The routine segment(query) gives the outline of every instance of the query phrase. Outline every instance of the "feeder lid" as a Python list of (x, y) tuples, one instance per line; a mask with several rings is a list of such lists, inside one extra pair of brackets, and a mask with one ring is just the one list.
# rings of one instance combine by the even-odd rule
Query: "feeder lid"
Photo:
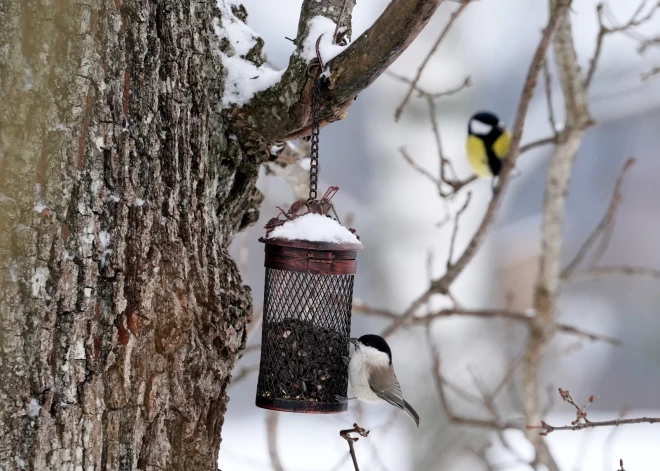
[(356, 235), (347, 228), (331, 217), (321, 214), (307, 213), (274, 228), (261, 241), (268, 244), (303, 248), (316, 249), (358, 250), (364, 247)]

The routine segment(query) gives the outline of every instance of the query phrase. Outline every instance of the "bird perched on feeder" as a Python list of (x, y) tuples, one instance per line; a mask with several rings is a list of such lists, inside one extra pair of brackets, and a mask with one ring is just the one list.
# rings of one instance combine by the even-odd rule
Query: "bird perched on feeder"
[(349, 362), (349, 382), (357, 399), (369, 403), (382, 403), (386, 402), (403, 410), (415, 423), (419, 428), (419, 416), (413, 408), (403, 397), (400, 385), (393, 368), (391, 350), (385, 339), (377, 335), (365, 335), (357, 339), (353, 338), (349, 339), (355, 348)]
[(482, 111), (471, 116), (468, 125), (468, 135), (466, 145), (467, 160), (477, 176), (484, 178), (496, 177), (500, 174), (504, 161), (508, 155), (512, 136), (498, 116), (490, 112)]

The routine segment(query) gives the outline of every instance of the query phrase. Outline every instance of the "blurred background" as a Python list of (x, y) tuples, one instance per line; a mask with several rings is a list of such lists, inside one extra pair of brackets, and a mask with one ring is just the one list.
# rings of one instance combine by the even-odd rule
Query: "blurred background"
[[(405, 162), (398, 150), (404, 146), (418, 164), (435, 174), (439, 165), (425, 101), (413, 97), (398, 124), (393, 114), (409, 88), (385, 73), (352, 104), (346, 119), (321, 129), (321, 191), (331, 184), (341, 187), (333, 201), (341, 218), (350, 216), (366, 248), (360, 254), (354, 298), (399, 313), (428, 288), (428, 259), (434, 278), (444, 273), (452, 224), (437, 225), (447, 217), (447, 204), (438, 196), (436, 187)], [(659, 48), (638, 54), (638, 41), (623, 33), (606, 36), (601, 59), (589, 95), (591, 113), (598, 124), (590, 129), (577, 156), (570, 190), (565, 235), (565, 259), (569, 261), (606, 212), (619, 171), (629, 156), (638, 159), (626, 178), (614, 233), (602, 263), (660, 268), (660, 75), (643, 81), (639, 76), (660, 64)], [(390, 341), (403, 392), (422, 417), (420, 430), (403, 414), (384, 406), (350, 404), (348, 413), (328, 416), (280, 413), (277, 425), (277, 449), (284, 471), (352, 470), (345, 443), (337, 433), (356, 422), (373, 432), (355, 445), (361, 470), (420, 471), (458, 469), (465, 471), (489, 469), (474, 451), (483, 450), (495, 469), (531, 469), (518, 461), (531, 458), (533, 450), (521, 432), (505, 432), (509, 450), (490, 431), (449, 424), (435, 390), (424, 329), (414, 327), (399, 331)], [(560, 297), (558, 320), (623, 340), (620, 347), (563, 335), (556, 335), (545, 355), (542, 388), (553, 387), (547, 399), (555, 401), (545, 419), (552, 425), (568, 424), (576, 417), (573, 409), (558, 398), (556, 387), (568, 388), (579, 403), (595, 394), (589, 415), (592, 420), (660, 414), (660, 279), (619, 276), (565, 284)], [(419, 85), (430, 93), (454, 89), (470, 75), (472, 86), (435, 103), (444, 149), (462, 179), (471, 175), (464, 154), (467, 120), (476, 110), (493, 110), (511, 128), (526, 71), (548, 17), (545, 0), (478, 0), (467, 7), (426, 68)], [(529, 308), (536, 275), (545, 178), (552, 146), (545, 146), (524, 154), (516, 163), (521, 175), (513, 180), (488, 241), (454, 285), (453, 294), (465, 308)], [(524, 346), (526, 329), (508, 321), (452, 317), (435, 322), (432, 334), (442, 356), (444, 376), (477, 395), (473, 374), (487, 387), (494, 387)], [(660, 461), (660, 425), (639, 425), (574, 432), (552, 432), (547, 441), (562, 470), (616, 470), (621, 457), (629, 470), (653, 470)], [(266, 411), (254, 407), (257, 374), (253, 372), (231, 386), (219, 462), (222, 471), (272, 470), (266, 431)], [(295, 200), (291, 187), (281, 178), (263, 173), (258, 186), (266, 196), (258, 223), (233, 241), (232, 252), (259, 308), (263, 298), (263, 245), (257, 242), (266, 221)], [(294, 46), (284, 37), (295, 37), (302, 0), (242, 0), (249, 14), (248, 25), (264, 38), (269, 63), (284, 69)], [(411, 79), (458, 3), (445, 1), (421, 35), (389, 70)], [(574, 0), (571, 14), (577, 51), (584, 71), (592, 57), (598, 31), (595, 0)], [(464, 249), (482, 218), (492, 194), (488, 180), (472, 184), (472, 201), (461, 219), (456, 254)], [(539, 83), (527, 119), (522, 144), (552, 135), (543, 87)], [(353, 13), (353, 39), (366, 30), (390, 2), (383, 0), (360, 0)], [(497, 402), (503, 416), (523, 424), (517, 375)], [(379, 332), (388, 324), (380, 318), (353, 314), (353, 335)], [(450, 394), (454, 410), (464, 415), (488, 418), (488, 412)], [(621, 22), (628, 21), (639, 2), (610, 1), (609, 9)], [(561, 124), (563, 103), (551, 54), (550, 67), (557, 120)], [(259, 363), (258, 349), (242, 357), (234, 374)], [(648, 35), (660, 32), (660, 16), (635, 31)], [(259, 345), (261, 333), (258, 329), (249, 340), (249, 345)]]

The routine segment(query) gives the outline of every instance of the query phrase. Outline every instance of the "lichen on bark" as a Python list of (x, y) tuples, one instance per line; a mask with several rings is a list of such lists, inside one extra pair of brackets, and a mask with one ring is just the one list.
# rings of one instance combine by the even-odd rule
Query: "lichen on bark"
[(261, 196), (255, 187), (260, 159), (245, 152), (243, 142), (232, 140), (221, 108), (223, 70), (211, 21), (218, 15), (213, 4), (145, 1), (28, 3), (8, 0), (0, 5), (3, 26), (0, 30), (0, 97), (4, 105), (0, 111), (0, 396), (0, 469), (170, 469), (215, 470), (231, 370), (245, 343), (245, 328), (251, 309), (250, 293), (226, 249), (234, 234), (256, 220)]

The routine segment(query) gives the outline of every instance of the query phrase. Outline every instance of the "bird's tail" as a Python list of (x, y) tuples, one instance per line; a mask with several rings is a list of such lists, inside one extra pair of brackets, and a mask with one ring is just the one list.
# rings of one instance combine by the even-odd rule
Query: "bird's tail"
[(417, 426), (418, 428), (419, 426), (420, 419), (418, 414), (414, 409), (408, 402), (404, 400), (404, 402), (403, 411), (414, 421)]

